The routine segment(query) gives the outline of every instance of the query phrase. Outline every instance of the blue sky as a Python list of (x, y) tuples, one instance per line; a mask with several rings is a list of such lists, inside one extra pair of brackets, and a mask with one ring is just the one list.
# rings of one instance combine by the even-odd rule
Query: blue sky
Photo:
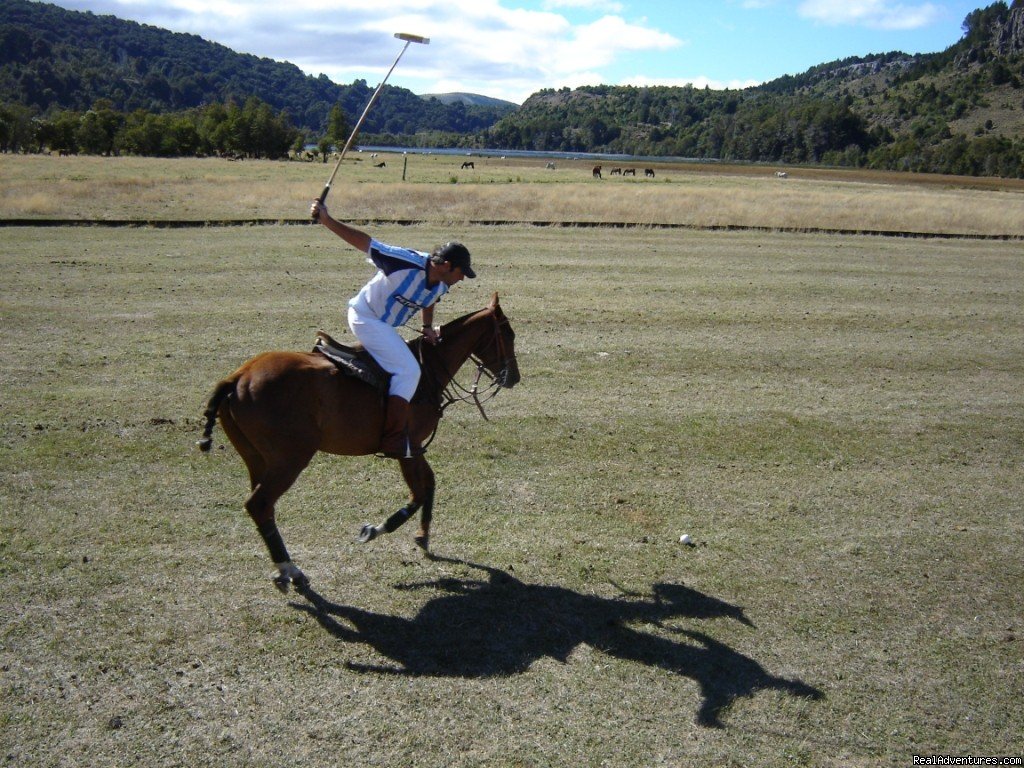
[(408, 32), (432, 38), (429, 46), (411, 45), (389, 81), (418, 93), (465, 91), (521, 102), (538, 89), (592, 85), (680, 85), (687, 83), (715, 88), (748, 86), (849, 56), (900, 50), (910, 53), (938, 52), (959, 40), (967, 13), (991, 3), (946, 0), (560, 0), (209, 0), (55, 0), (62, 7), (112, 15), (204, 37), (238, 51), (294, 63), (312, 75), (324, 74), (340, 84), (362, 78), (375, 87), (403, 46), (392, 33)]

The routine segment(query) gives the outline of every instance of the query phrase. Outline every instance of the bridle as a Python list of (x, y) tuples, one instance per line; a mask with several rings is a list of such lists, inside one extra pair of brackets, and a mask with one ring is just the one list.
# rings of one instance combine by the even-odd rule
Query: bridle
[[(514, 354), (510, 354), (501, 328), (511, 324), (506, 317), (498, 318), (496, 313), (492, 313), (493, 333), (483, 352), (489, 351), (492, 346), (497, 347), (497, 359), (501, 360), (503, 367), (496, 375), (489, 372), (481, 354), (472, 353), (469, 358), (476, 366), (476, 373), (470, 386), (466, 386), (457, 381), (453, 373), (446, 370), (448, 383), (440, 389), (441, 404), (439, 409), (441, 414), (452, 404), (466, 402), (474, 402), (484, 420), (489, 420), (483, 406), (497, 395), (507, 379), (511, 366), (516, 360)], [(423, 371), (427, 370), (423, 356), (423, 345), (420, 344), (420, 361)]]
[[(491, 373), (487, 368), (481, 356), (474, 353), (469, 358), (477, 367), (472, 385), (468, 388), (462, 385), (453, 377), (442, 391), (442, 395), (445, 400), (441, 411), (456, 402), (466, 402), (470, 400), (476, 405), (483, 419), (489, 421), (482, 405), (495, 397), (506, 382), (511, 365), (515, 360), (515, 356), (509, 354), (501, 329), (502, 325), (511, 325), (506, 317), (499, 320), (493, 313), (494, 333), (485, 350), (489, 350), (492, 345), (497, 347), (497, 359), (502, 361), (503, 366), (497, 375)], [(482, 388), (481, 379), (488, 379)]]

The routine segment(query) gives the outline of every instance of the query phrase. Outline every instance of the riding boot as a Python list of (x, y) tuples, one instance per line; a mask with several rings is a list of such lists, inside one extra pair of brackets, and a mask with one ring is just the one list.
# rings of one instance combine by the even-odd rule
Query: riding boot
[(400, 396), (392, 395), (387, 399), (385, 418), (385, 423), (380, 448), (381, 453), (388, 458), (409, 458), (422, 451), (411, 446), (408, 434), (408, 427), (410, 408), (409, 402)]

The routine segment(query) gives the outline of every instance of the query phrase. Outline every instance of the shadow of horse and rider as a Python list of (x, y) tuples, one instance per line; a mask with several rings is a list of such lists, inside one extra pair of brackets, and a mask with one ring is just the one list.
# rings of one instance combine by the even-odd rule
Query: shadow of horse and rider
[[(655, 583), (652, 597), (624, 592), (622, 597), (608, 598), (582, 594), (562, 587), (525, 583), (503, 569), (435, 556), (433, 561), (462, 566), (481, 572), (483, 578), (446, 577), (396, 586), (399, 590), (435, 590), (444, 594), (427, 601), (412, 619), (333, 603), (309, 588), (303, 592), (306, 603), (292, 602), (292, 607), (308, 613), (340, 641), (367, 645), (392, 662), (375, 665), (348, 663), (348, 668), (358, 672), (415, 676), (483, 678), (523, 674), (537, 661), (546, 656), (565, 663), (576, 648), (583, 643), (611, 656), (693, 679), (702, 694), (695, 721), (705, 727), (724, 728), (720, 716), (736, 700), (763, 690), (778, 690), (793, 696), (820, 699), (821, 691), (803, 682), (770, 675), (760, 663), (699, 631), (666, 625), (672, 619), (730, 619), (754, 627), (741, 608), (682, 585)], [(654, 625), (676, 636), (670, 638), (641, 631), (634, 624)]]

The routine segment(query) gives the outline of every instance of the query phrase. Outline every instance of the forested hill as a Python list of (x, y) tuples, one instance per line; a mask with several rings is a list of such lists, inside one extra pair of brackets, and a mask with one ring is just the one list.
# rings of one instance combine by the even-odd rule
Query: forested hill
[[(57, 109), (86, 111), (99, 99), (109, 100), (113, 108), (126, 113), (140, 109), (154, 113), (180, 111), (210, 103), (244, 102), (253, 95), (277, 110), (286, 110), (292, 123), (315, 136), (325, 133), (331, 108), (339, 103), (352, 124), (361, 112), (375, 86), (360, 79), (349, 85), (337, 85), (324, 76), (310, 77), (291, 64), (239, 53), (194, 35), (174, 33), (156, 27), (87, 12), (70, 11), (51, 4), (14, 0), (0, 0), (0, 103), (23, 105), (45, 114)], [(385, 92), (363, 126), (366, 133), (388, 132), (402, 134), (423, 131), (478, 132), (516, 107), (509, 103), (471, 104), (420, 98), (406, 89), (385, 85)]]
[[(718, 91), (694, 88), (598, 86), (537, 92), (520, 107), (465, 93), (422, 97), (390, 85), (364, 125), (362, 137), (376, 143), (629, 154), (754, 162), (811, 163), (917, 171), (1024, 178), (1024, 0), (1012, 0), (973, 11), (963, 21), (963, 36), (943, 52), (913, 56), (895, 52), (837, 60), (754, 88)], [(310, 78), (293, 65), (242, 54), (195, 36), (25, 0), (0, 0), (0, 151), (51, 149), (148, 154), (230, 153), (274, 157), (309, 140), (338, 144), (369, 99), (372, 89), (364, 80), (341, 86), (323, 76)]]
[(484, 143), (511, 149), (585, 151), (726, 160), (868, 166), (888, 169), (1024, 177), (1024, 0), (1015, 0), (1012, 6), (999, 2), (969, 14), (964, 21), (964, 36), (941, 53), (911, 56), (898, 52), (852, 58), (820, 65), (800, 75), (788, 76), (755, 88), (719, 91), (693, 88), (604, 86), (540, 91), (486, 132)]

